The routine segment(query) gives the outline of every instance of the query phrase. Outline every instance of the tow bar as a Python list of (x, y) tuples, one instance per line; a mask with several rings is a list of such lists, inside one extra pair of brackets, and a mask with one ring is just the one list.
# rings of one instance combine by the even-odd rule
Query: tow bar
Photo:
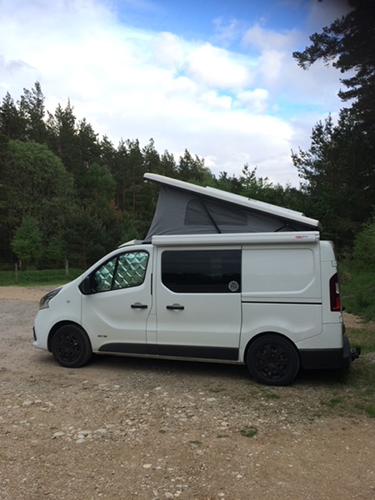
[(353, 360), (358, 359), (361, 353), (361, 346), (356, 346), (355, 348), (350, 351), (350, 355), (351, 361), (355, 361)]

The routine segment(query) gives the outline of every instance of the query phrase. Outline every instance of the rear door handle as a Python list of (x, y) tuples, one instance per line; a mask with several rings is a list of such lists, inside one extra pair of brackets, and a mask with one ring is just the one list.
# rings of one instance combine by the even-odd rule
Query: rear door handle
[(133, 309), (146, 309), (149, 307), (145, 304), (142, 304), (138, 302), (137, 302), (131, 305), (132, 310)]
[(175, 304), (171, 305), (167, 305), (166, 308), (168, 310), (184, 310), (184, 306), (183, 306), (179, 304)]

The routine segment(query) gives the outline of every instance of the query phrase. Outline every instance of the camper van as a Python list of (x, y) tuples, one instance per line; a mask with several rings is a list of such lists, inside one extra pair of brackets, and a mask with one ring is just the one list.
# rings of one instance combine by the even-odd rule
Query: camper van
[(332, 243), (320, 239), (319, 222), (296, 212), (211, 188), (198, 186), (154, 174), (145, 174), (145, 180), (158, 183), (160, 190), (155, 215), (145, 240), (126, 243), (101, 259), (77, 279), (43, 296), (34, 324), (34, 347), (50, 351), (61, 366), (75, 368), (85, 365), (93, 354), (130, 356), (245, 364), (256, 382), (278, 386), (290, 384), (301, 369), (344, 368), (359, 354), (352, 350), (344, 333), (336, 260)]

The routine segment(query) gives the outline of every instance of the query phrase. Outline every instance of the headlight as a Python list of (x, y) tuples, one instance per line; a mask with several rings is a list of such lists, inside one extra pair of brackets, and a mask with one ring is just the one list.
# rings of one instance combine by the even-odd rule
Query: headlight
[(62, 288), (62, 287), (55, 289), (50, 292), (41, 298), (39, 304), (39, 309), (44, 309), (49, 307), (49, 303), (52, 298), (53, 298), (59, 293)]

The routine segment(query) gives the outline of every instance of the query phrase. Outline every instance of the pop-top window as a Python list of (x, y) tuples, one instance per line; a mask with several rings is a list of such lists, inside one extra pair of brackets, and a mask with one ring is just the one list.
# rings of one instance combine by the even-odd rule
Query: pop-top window
[(221, 203), (211, 200), (201, 200), (197, 198), (194, 198), (187, 203), (185, 217), (185, 225), (207, 225), (212, 226), (213, 222), (218, 226), (243, 226), (247, 225), (247, 216), (246, 211), (228, 204)]
[(182, 251), (164, 251), (162, 255), (162, 281), (165, 286), (172, 291), (178, 293), (239, 293), (241, 289), (241, 250), (184, 250)]

